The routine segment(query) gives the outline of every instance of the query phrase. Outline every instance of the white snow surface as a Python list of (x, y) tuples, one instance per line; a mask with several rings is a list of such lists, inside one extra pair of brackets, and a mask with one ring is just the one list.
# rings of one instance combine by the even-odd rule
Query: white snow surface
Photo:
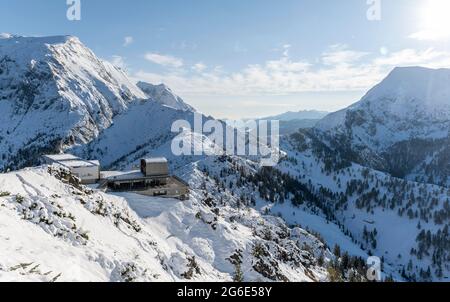
[[(262, 208), (268, 207), (272, 213), (279, 215), (289, 223), (295, 223), (306, 229), (319, 233), (331, 247), (336, 243), (343, 249), (354, 255), (362, 256), (370, 253), (375, 256), (385, 259), (385, 274), (392, 273), (394, 277), (411, 260), (414, 265), (413, 271), (426, 270), (431, 262), (430, 256), (420, 260), (410, 254), (411, 250), (417, 248), (417, 235), (424, 229), (435, 233), (444, 226), (437, 225), (432, 219), (426, 222), (417, 218), (409, 218), (406, 214), (398, 215), (398, 207), (390, 208), (383, 208), (376, 206), (370, 211), (356, 207), (358, 200), (363, 199), (363, 194), (354, 194), (349, 197), (345, 208), (334, 213), (345, 228), (356, 238), (357, 242), (352, 242), (336, 224), (326, 220), (322, 214), (313, 213), (307, 206), (295, 207), (288, 203), (272, 205), (261, 204)], [(344, 193), (352, 180), (363, 181), (367, 182), (366, 192), (373, 190), (378, 190), (381, 196), (391, 197), (400, 196), (405, 193), (404, 189), (399, 191), (391, 187), (393, 183), (402, 183), (408, 195), (416, 197), (416, 202), (410, 199), (402, 200), (398, 197), (397, 201), (403, 206), (407, 203), (411, 203), (414, 210), (418, 208), (418, 199), (429, 205), (435, 202), (434, 212), (443, 209), (450, 195), (450, 189), (434, 185), (402, 180), (393, 177), (385, 173), (356, 164), (344, 169), (331, 172), (325, 171), (325, 164), (309, 149), (299, 153), (289, 140), (283, 142), (282, 149), (287, 152), (288, 157), (296, 160), (296, 164), (285, 160), (276, 168), (299, 179), (304, 183), (310, 183), (315, 189), (324, 188), (336, 193)], [(375, 249), (368, 247), (361, 248), (363, 229), (377, 230), (377, 245)], [(444, 266), (444, 274), (442, 278), (434, 278), (434, 280), (448, 280), (450, 276), (450, 267), (447, 262)]]
[(352, 138), (356, 144), (362, 144), (377, 150), (382, 150), (398, 142), (414, 138), (437, 139), (447, 137), (450, 124), (450, 69), (431, 69), (419, 67), (401, 67), (393, 70), (383, 81), (368, 92), (360, 101), (345, 109), (329, 115), (323, 119), (317, 124), (316, 128), (324, 132), (346, 133), (350, 124)]
[[(4, 193), (0, 199), (0, 281), (165, 281), (231, 281), (236, 269), (228, 259), (239, 249), (243, 256), (242, 271), (246, 281), (267, 281), (271, 280), (252, 269), (256, 261), (268, 261), (255, 259), (252, 251), (256, 244), (266, 244), (272, 254), (269, 258), (273, 271), (290, 281), (324, 281), (327, 277), (326, 270), (314, 264), (315, 254), (325, 253), (328, 262), (332, 257), (321, 242), (303, 230), (295, 227), (287, 238), (280, 238), (275, 242), (258, 237), (262, 227), (266, 232), (273, 229), (274, 235), (288, 229), (281, 220), (262, 216), (257, 211), (247, 208), (236, 209), (224, 204), (218, 213), (201, 201), (208, 193), (198, 188), (207, 178), (192, 165), (184, 170), (190, 176), (190, 184), (194, 188), (189, 201), (146, 197), (129, 193), (111, 195), (84, 187), (78, 187), (58, 179), (47, 171), (47, 167), (32, 168), (0, 175), (0, 191)], [(281, 250), (292, 254), (294, 260), (276, 260)], [(314, 253), (302, 252), (299, 247), (308, 244)]]
[[(207, 147), (204, 156), (172, 156), (171, 144), (175, 134), (170, 132), (173, 121), (182, 119), (192, 123), (195, 110), (164, 85), (133, 84), (122, 71), (99, 59), (75, 37), (64, 36), (40, 38), (29, 38), (0, 33), (0, 154), (0, 171), (14, 163), (27, 166), (32, 155), (70, 149), (82, 157), (99, 159), (104, 166), (129, 170), (142, 157), (163, 156), (169, 159), (173, 173), (188, 181), (193, 189), (189, 201), (145, 197), (129, 193), (113, 195), (69, 185), (49, 174), (46, 167), (32, 168), (0, 175), (0, 215), (0, 281), (228, 281), (232, 280), (235, 268), (228, 259), (239, 249), (243, 256), (242, 270), (246, 281), (323, 281), (328, 278), (325, 269), (316, 265), (316, 258), (323, 253), (327, 261), (333, 257), (325, 245), (302, 227), (320, 233), (328, 246), (339, 244), (353, 255), (366, 257), (368, 252), (355, 243), (335, 224), (305, 207), (295, 208), (289, 204), (270, 204), (258, 198), (255, 209), (236, 206), (240, 193), (257, 195), (248, 188), (220, 191), (211, 176), (202, 172), (204, 168), (217, 176), (224, 167), (239, 162), (245, 169), (256, 170), (257, 163), (246, 157), (232, 157), (233, 163), (217, 160), (225, 152), (207, 136), (187, 128), (177, 138), (189, 137), (192, 145)], [(442, 138), (447, 136), (450, 123), (450, 71), (415, 67), (396, 69), (359, 102), (344, 110), (329, 115), (320, 122), (316, 130), (337, 134), (351, 134), (352, 144), (368, 146), (375, 151), (381, 151), (396, 143), (413, 138)], [(359, 196), (351, 196), (346, 209), (336, 214), (345, 227), (360, 241), (363, 226), (378, 230), (378, 246), (370, 252), (385, 258), (392, 272), (408, 264), (410, 250), (416, 243), (418, 219), (409, 220), (396, 214), (397, 209), (368, 212), (355, 208)], [(300, 153), (287, 143), (282, 148), (298, 165), (283, 162), (276, 168), (311, 183), (316, 188), (325, 188), (335, 192), (343, 192), (348, 181), (361, 179), (364, 167), (354, 164), (346, 171), (324, 172), (324, 164), (308, 149)], [(448, 197), (447, 191), (437, 186), (408, 182), (414, 193), (436, 197), (438, 210)], [(386, 174), (369, 169), (371, 180), (369, 188), (392, 178)], [(270, 255), (264, 259), (254, 259), (254, 247), (261, 243)], [(265, 277), (255, 270), (254, 264), (260, 260), (269, 268)], [(423, 259), (415, 269), (426, 268), (430, 259)], [(287, 261), (278, 260), (286, 252), (294, 258)], [(283, 219), (261, 215), (267, 210)], [(278, 242), (264, 239), (266, 233), (272, 234)], [(437, 230), (431, 220), (423, 228)], [(388, 187), (381, 187), (382, 193), (393, 196)], [(216, 208), (206, 204), (210, 199), (217, 203)], [(287, 231), (286, 223), (299, 226)], [(236, 174), (226, 181), (236, 184)], [(285, 232), (287, 237), (276, 237)]]
[(145, 94), (121, 71), (109, 63), (98, 58), (74, 36), (62, 36), (33, 38), (4, 35), (0, 42), (0, 113), (0, 153), (9, 155), (0, 159), (0, 170), (7, 166), (22, 166), (27, 164), (27, 158), (38, 150), (58, 151), (77, 143), (87, 143), (112, 124), (114, 116), (126, 110), (131, 103), (137, 100), (146, 98)]
[(149, 83), (143, 82), (138, 82), (137, 85), (146, 95), (149, 99), (155, 100), (159, 103), (173, 108), (178, 110), (195, 112), (196, 110), (191, 106), (184, 102), (179, 96), (175, 95), (171, 89), (164, 84), (154, 85)]

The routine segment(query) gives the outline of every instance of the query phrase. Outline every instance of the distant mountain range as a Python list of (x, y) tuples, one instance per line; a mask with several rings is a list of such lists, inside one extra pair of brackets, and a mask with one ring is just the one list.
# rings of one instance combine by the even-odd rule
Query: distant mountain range
[(301, 129), (312, 128), (323, 118), (330, 113), (328, 112), (312, 110), (307, 111), (291, 112), (287, 112), (279, 115), (267, 117), (262, 118), (261, 120), (266, 120), (270, 121), (272, 120), (276, 120), (280, 121), (280, 135), (290, 135), (296, 132)]
[(273, 116), (261, 118), (263, 120), (277, 120), (287, 122), (285, 121), (302, 120), (319, 120), (323, 118), (327, 115), (329, 114), (329, 112), (312, 110), (306, 110), (304, 111), (293, 112), (291, 111), (285, 113)]

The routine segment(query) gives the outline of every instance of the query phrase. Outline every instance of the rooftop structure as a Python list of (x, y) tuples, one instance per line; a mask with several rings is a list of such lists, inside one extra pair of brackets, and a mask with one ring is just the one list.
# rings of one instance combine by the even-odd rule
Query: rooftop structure
[(75, 156), (71, 154), (57, 154), (53, 155), (44, 155), (43, 159), (46, 164), (57, 164), (69, 169), (71, 173), (79, 178), (83, 184), (92, 184), (97, 182), (100, 178), (100, 162), (96, 160), (91, 161), (82, 159)]
[(59, 162), (58, 163), (69, 168), (73, 168), (92, 167), (99, 167), (100, 165), (99, 161), (90, 161), (77, 159), (75, 160), (71, 160)]
[(112, 171), (102, 172), (101, 175), (100, 187), (106, 189), (106, 191), (121, 192), (131, 192), (148, 196), (157, 196), (173, 198), (177, 198), (182, 200), (187, 199), (190, 191), (187, 183), (175, 176), (168, 176), (170, 175), (156, 177), (154, 176), (146, 176), (139, 171), (120, 172)]
[(65, 161), (74, 160), (78, 160), (79, 158), (71, 154), (57, 154), (53, 155), (44, 155), (43, 158), (47, 163), (52, 163)]
[(141, 159), (144, 161), (148, 164), (154, 164), (158, 163), (163, 164), (168, 164), (168, 160), (166, 158), (162, 157), (154, 157), (156, 158), (151, 158)]
[(131, 192), (148, 196), (161, 196), (173, 198), (177, 198), (183, 200), (188, 198), (189, 194), (189, 185), (179, 178), (169, 174), (169, 161), (164, 157), (141, 159), (141, 170), (136, 170), (123, 172), (121, 171), (100, 171), (100, 162), (96, 160), (85, 160), (70, 154), (57, 154), (55, 155), (44, 155), (43, 160), (48, 164), (56, 164), (68, 168), (72, 174), (80, 178), (83, 184), (90, 184), (99, 183), (97, 188), (117, 192)]
[(168, 176), (169, 174), (169, 169), (168, 160), (165, 158), (159, 157), (161, 158), (152, 158), (142, 159), (141, 162), (141, 173), (145, 175), (147, 177), (151, 177)]
[(109, 171), (105, 171), (101, 173), (101, 184), (108, 190), (121, 192), (124, 191), (133, 192), (144, 195), (151, 196), (162, 196), (174, 198), (184, 199), (188, 198), (189, 192), (189, 185), (178, 177), (169, 175), (169, 164), (167, 159), (161, 157), (159, 158), (149, 158), (141, 160), (141, 169), (127, 172)]

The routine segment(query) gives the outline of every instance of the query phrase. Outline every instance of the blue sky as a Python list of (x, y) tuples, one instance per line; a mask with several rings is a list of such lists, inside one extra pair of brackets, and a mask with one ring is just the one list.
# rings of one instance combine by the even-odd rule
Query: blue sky
[(188, 102), (204, 112), (219, 117), (238, 118), (271, 115), (291, 110), (314, 109), (333, 111), (344, 107), (356, 101), (370, 88), (384, 77), (395, 66), (419, 65), (433, 67), (450, 67), (450, 23), (441, 12), (450, 7), (447, 0), (381, 0), (381, 21), (369, 21), (367, 17), (369, 6), (366, 0), (190, 0), (81, 0), (81, 21), (69, 21), (66, 16), (67, 7), (66, 0), (0, 0), (0, 32), (31, 36), (76, 35), (99, 56), (125, 69), (135, 80), (144, 80), (155, 83), (164, 82)]

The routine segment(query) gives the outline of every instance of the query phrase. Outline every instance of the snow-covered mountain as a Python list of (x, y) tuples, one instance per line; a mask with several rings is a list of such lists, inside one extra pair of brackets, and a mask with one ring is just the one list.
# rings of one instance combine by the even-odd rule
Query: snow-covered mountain
[[(151, 100), (147, 100), (131, 105), (127, 111), (117, 116), (114, 120), (114, 124), (99, 135), (97, 139), (88, 144), (75, 147), (70, 151), (84, 158), (96, 158), (100, 160), (104, 168), (125, 169), (129, 169), (138, 164), (141, 158), (150, 157), (165, 157), (170, 160), (172, 167), (179, 167), (203, 159), (208, 156), (220, 156), (225, 153), (222, 146), (217, 145), (202, 133), (202, 129), (193, 129), (197, 119), (201, 119), (200, 125), (202, 126), (213, 118), (189, 111), (178, 110)], [(173, 141), (188, 148), (193, 155), (194, 150), (204, 150), (204, 154), (196, 156), (179, 156), (173, 154), (172, 147)], [(174, 122), (180, 120), (190, 123), (191, 128), (175, 129), (181, 132), (172, 132), (172, 126)]]
[[(450, 78), (450, 70), (434, 70), (422, 68), (397, 68), (381, 83), (372, 89), (361, 101), (346, 109), (329, 115), (319, 122), (315, 129), (302, 130), (283, 141), (282, 150), (287, 153), (286, 159), (276, 168), (288, 179), (293, 179), (313, 193), (310, 197), (291, 200), (294, 206), (273, 206), (274, 211), (279, 211), (288, 222), (304, 221), (302, 225), (320, 233), (329, 241), (337, 236), (332, 227), (324, 227), (316, 217), (325, 217), (327, 221), (332, 221), (352, 242), (368, 253), (384, 259), (385, 263), (391, 265), (405, 280), (447, 280), (450, 276), (450, 264), (448, 260), (450, 211), (448, 181), (449, 172), (448, 141), (450, 97), (447, 83)], [(353, 250), (352, 245), (341, 238), (340, 243)], [(288, 190), (292, 194), (300, 194), (293, 190)]]
[[(318, 233), (330, 244), (338, 244), (343, 249), (358, 255), (358, 249), (379, 258), (405, 280), (414, 281), (447, 280), (450, 276), (449, 248), (450, 238), (448, 227), (450, 220), (450, 192), (448, 188), (426, 183), (420, 183), (393, 177), (386, 173), (350, 161), (342, 154), (318, 139), (314, 133), (308, 130), (297, 133), (284, 141), (282, 148), (288, 155), (276, 169), (284, 174), (285, 183), (296, 182), (297, 186), (289, 185), (287, 191), (294, 196), (302, 194), (298, 188), (305, 188), (310, 192), (309, 197), (293, 198), (289, 204), (278, 202), (271, 207), (272, 213), (279, 213), (288, 223), (298, 223), (303, 227)], [(284, 197), (277, 195), (280, 188), (275, 187), (273, 193), (276, 201)]]
[(145, 94), (120, 70), (108, 63), (99, 59), (75, 37), (66, 36), (35, 38), (4, 35), (0, 38), (0, 115), (0, 169), (23, 167), (35, 163), (39, 155), (46, 152), (57, 152), (75, 144), (85, 144), (111, 125), (114, 117), (125, 110), (134, 100), (146, 98)]
[(280, 121), (280, 135), (290, 135), (295, 133), (302, 129), (314, 128), (320, 120), (321, 119), (304, 119), (302, 120), (301, 120)]
[(302, 111), (294, 112), (290, 111), (285, 113), (273, 116), (262, 118), (264, 120), (277, 120), (287, 122), (285, 121), (302, 120), (318, 120), (324, 118), (327, 114), (328, 116), (329, 112), (313, 110), (304, 110)]
[(189, 111), (184, 111), (175, 109), (150, 100), (146, 100), (135, 104), (129, 107), (127, 111), (117, 116), (114, 120), (114, 124), (110, 127), (102, 132), (97, 139), (88, 144), (76, 147), (74, 152), (85, 158), (96, 158), (101, 159), (102, 165), (106, 167), (128, 166), (139, 161), (140, 158), (151, 155), (155, 156), (155, 150), (168, 143), (168, 147), (164, 150), (164, 154), (159, 155), (170, 157), (170, 143), (177, 134), (171, 132), (172, 123), (178, 120), (185, 120), (194, 125), (194, 113)]
[(196, 111), (193, 107), (186, 103), (178, 96), (173, 93), (171, 89), (164, 84), (156, 85), (151, 84), (144, 82), (138, 82), (137, 85), (146, 95), (150, 99), (154, 100), (163, 105), (171, 107), (178, 110), (195, 112)]
[(416, 67), (397, 68), (391, 72), (389, 76), (367, 93), (362, 100), (346, 109), (329, 115), (319, 122), (316, 128), (336, 149), (340, 148), (357, 162), (378, 169), (388, 172), (395, 176), (425, 182), (430, 182), (443, 185), (450, 185), (450, 159), (448, 155), (450, 150), (450, 140), (449, 136), (450, 124), (450, 69), (444, 69), (436, 70)]
[[(81, 186), (65, 171), (51, 167), (36, 167), (0, 175), (0, 247), (0, 280), (77, 281), (241, 281), (356, 281), (365, 279), (367, 257), (372, 254), (383, 259), (385, 276), (400, 280), (444, 280), (450, 276), (448, 223), (450, 218), (449, 193), (447, 188), (429, 184), (428, 175), (448, 175), (448, 98), (446, 79), (450, 79), (449, 70), (431, 70), (419, 68), (396, 69), (357, 104), (323, 119), (315, 129), (304, 129), (282, 139), (283, 160), (274, 168), (261, 168), (258, 157), (235, 156), (227, 153), (207, 134), (187, 128), (177, 135), (171, 132), (172, 122), (182, 120), (194, 125), (196, 111), (163, 85), (133, 84), (122, 71), (99, 59), (75, 37), (27, 38), (4, 35), (0, 39), (0, 111), (0, 135), (1, 167), (33, 166), (42, 153), (69, 150), (83, 157), (99, 159), (105, 168), (128, 169), (145, 156), (164, 156), (170, 159), (172, 172), (189, 183), (192, 190), (189, 201), (163, 200), (129, 194), (112, 195)], [(194, 147), (203, 146), (207, 152), (200, 156), (174, 156), (170, 144), (186, 137)], [(397, 176), (397, 166), (405, 169), (404, 180), (385, 173)], [(202, 125), (214, 118), (202, 116)], [(410, 181), (415, 172), (421, 182)]]
[[(261, 214), (242, 202), (239, 186), (230, 191), (208, 176), (206, 170), (235, 172), (258, 168), (258, 163), (248, 159), (227, 157), (221, 148), (204, 135), (186, 129), (181, 135), (192, 137), (192, 144), (204, 146), (212, 156), (171, 158), (172, 171), (190, 183), (192, 190), (189, 202), (144, 197), (131, 194), (113, 196), (81, 186), (68, 172), (53, 167), (38, 167), (0, 175), (1, 229), (1, 248), (0, 280), (69, 281), (165, 281), (192, 280), (215, 281), (245, 280), (282, 281), (326, 281), (329, 277), (327, 266), (335, 257), (321, 240), (299, 228), (289, 228), (282, 220)], [(41, 154), (69, 149), (85, 156), (94, 156), (107, 166), (129, 168), (137, 158), (159, 154), (170, 157), (171, 125), (176, 120), (185, 120), (194, 124), (194, 110), (176, 97), (165, 86), (156, 86), (154, 91), (144, 93), (130, 81), (123, 72), (100, 60), (75, 37), (28, 38), (3, 35), (0, 43), (2, 99), (0, 105), (5, 115), (1, 121), (1, 146), (4, 166), (12, 168), (35, 164)], [(363, 278), (363, 271), (351, 274)], [(354, 271), (346, 266), (345, 272)], [(212, 118), (203, 116), (204, 122)]]
[(217, 191), (216, 183), (193, 165), (178, 172), (187, 176), (193, 191), (188, 202), (176, 200), (152, 198), (126, 193), (113, 196), (82, 186), (64, 170), (56, 167), (41, 167), (0, 175), (0, 187), (9, 189), (0, 193), (0, 281), (111, 281), (116, 282), (149, 281), (324, 281), (329, 279), (326, 265), (336, 258), (321, 240), (298, 227), (290, 228), (281, 219), (264, 215), (244, 205), (236, 207), (240, 197), (231, 195), (227, 190)]
[(396, 68), (379, 84), (372, 89), (357, 103), (344, 110), (331, 114), (323, 119), (316, 128), (323, 130), (332, 130), (345, 133), (352, 126), (353, 134), (357, 142), (366, 145), (372, 145), (374, 150), (384, 150), (396, 143), (413, 138), (440, 139), (448, 136), (450, 116), (450, 69), (444, 69), (436, 70), (418, 67)]
[(262, 118), (261, 120), (271, 121), (275, 120), (279, 121), (281, 135), (290, 135), (300, 130), (301, 129), (312, 128), (316, 126), (318, 122), (328, 114), (328, 112), (313, 110), (306, 110), (302, 111), (294, 112), (291, 111), (278, 115), (267, 117)]

